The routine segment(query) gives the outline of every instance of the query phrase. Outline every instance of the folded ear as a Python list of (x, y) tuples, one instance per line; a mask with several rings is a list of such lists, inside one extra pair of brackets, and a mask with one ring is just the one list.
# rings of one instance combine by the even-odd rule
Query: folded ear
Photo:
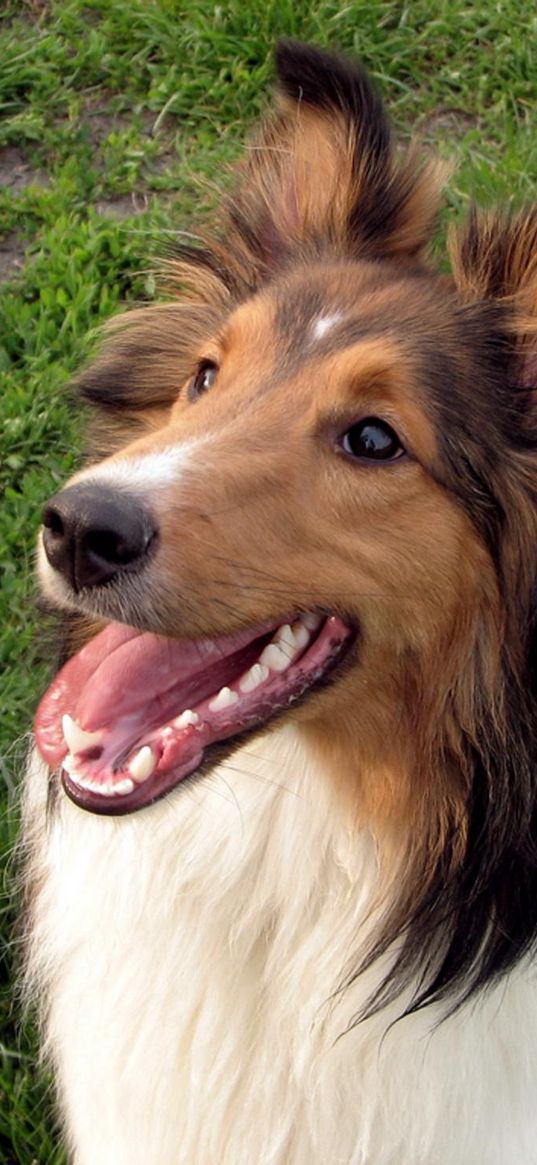
[(370, 257), (415, 256), (430, 238), (439, 203), (440, 173), (439, 163), (419, 165), (414, 150), (401, 162), (395, 160), (390, 128), (380, 98), (362, 66), (316, 48), (291, 41), (281, 41), (276, 50), (276, 63), (279, 86), (279, 109), (265, 126), (258, 141), (252, 145), (243, 174), (243, 182), (229, 212), (233, 224), (268, 266), (275, 266), (287, 253), (308, 244), (323, 250), (332, 246), (344, 257), (352, 253)]
[(468, 303), (492, 301), (504, 310), (504, 323), (512, 340), (513, 384), (523, 391), (519, 396), (519, 403), (537, 405), (537, 205), (514, 213), (502, 212), (481, 212), (473, 208), (463, 229), (451, 232), (448, 243), (454, 279), (459, 291)]

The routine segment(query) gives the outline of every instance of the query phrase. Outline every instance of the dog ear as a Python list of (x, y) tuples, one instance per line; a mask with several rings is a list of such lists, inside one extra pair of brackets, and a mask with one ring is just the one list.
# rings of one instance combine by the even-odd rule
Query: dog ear
[(259, 275), (277, 268), (289, 256), (305, 251), (326, 255), (327, 250), (341, 259), (349, 256), (414, 258), (430, 239), (438, 209), (444, 166), (437, 162), (420, 162), (413, 148), (401, 161), (395, 158), (391, 132), (380, 98), (362, 65), (293, 41), (281, 41), (276, 50), (276, 64), (279, 83), (279, 107), (248, 151), (247, 161), (239, 172), (239, 188), (228, 209), (232, 239), (227, 235), (227, 249), (246, 250)]
[(512, 403), (522, 405), (529, 420), (537, 424), (537, 206), (513, 213), (476, 211), (473, 207), (463, 229), (451, 232), (448, 244), (454, 280), (466, 303), (495, 303), (502, 311), (504, 324), (511, 340), (513, 364), (511, 381), (517, 391)]
[(454, 281), (463, 300), (463, 312), (471, 312), (475, 321), (485, 321), (492, 312), (497, 318), (496, 345), (491, 348), (491, 356), (500, 375), (504, 422), (501, 468), (504, 481), (502, 503), (502, 537), (504, 569), (506, 576), (511, 565), (511, 581), (504, 589), (517, 598), (526, 645), (528, 673), (525, 690), (535, 700), (537, 696), (537, 407), (537, 205), (514, 212), (471, 210), (464, 228), (451, 231), (448, 244)]

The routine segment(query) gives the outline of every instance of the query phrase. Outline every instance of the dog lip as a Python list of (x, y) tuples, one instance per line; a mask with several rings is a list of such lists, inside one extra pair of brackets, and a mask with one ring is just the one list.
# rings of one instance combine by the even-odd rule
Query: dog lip
[[(129, 780), (126, 790), (124, 778), (128, 776), (128, 769), (121, 769), (115, 790), (105, 775), (102, 792), (98, 789), (99, 777), (91, 779), (91, 765), (88, 775), (62, 769), (61, 780), (66, 793), (78, 806), (98, 814), (120, 816), (145, 807), (171, 792), (182, 780), (195, 774), (219, 744), (232, 745), (233, 741), (260, 729), (276, 716), (282, 714), (321, 682), (340, 660), (354, 640), (354, 629), (336, 616), (327, 616), (316, 635), (311, 638), (303, 653), (290, 663), (283, 674), (272, 674), (262, 689), (246, 694), (222, 709), (211, 710), (212, 699), (209, 695), (198, 704), (196, 720), (174, 736), (170, 726), (164, 725), (138, 742), (137, 749), (148, 742), (154, 749), (156, 761), (154, 771), (139, 783)], [(165, 736), (171, 734), (171, 741)]]

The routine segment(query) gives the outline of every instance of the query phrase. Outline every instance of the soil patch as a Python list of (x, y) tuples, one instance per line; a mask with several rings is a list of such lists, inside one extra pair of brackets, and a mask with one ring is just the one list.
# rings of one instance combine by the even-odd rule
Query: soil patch
[(450, 138), (462, 139), (466, 133), (478, 127), (478, 118), (459, 109), (446, 107), (441, 107), (422, 118), (416, 126), (420, 134), (437, 141), (441, 139)]
[(21, 150), (13, 145), (0, 148), (0, 187), (8, 188), (15, 193), (19, 193), (31, 185), (37, 185), (44, 186), (48, 184), (48, 177), (44, 172), (34, 169), (27, 160)]
[(23, 244), (16, 234), (12, 233), (5, 238), (0, 240), (0, 282), (4, 282), (12, 278), (19, 272), (23, 265), (25, 256), (25, 252)]
[(144, 193), (132, 193), (107, 199), (100, 199), (95, 204), (95, 209), (99, 215), (117, 220), (122, 220), (126, 218), (144, 213), (148, 207), (148, 199)]

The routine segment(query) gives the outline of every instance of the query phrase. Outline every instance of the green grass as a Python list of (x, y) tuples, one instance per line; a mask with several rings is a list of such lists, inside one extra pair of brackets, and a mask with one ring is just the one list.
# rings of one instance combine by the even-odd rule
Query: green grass
[(4, 2), (0, 31), (0, 178), (10, 160), (18, 168), (15, 184), (0, 187), (0, 252), (21, 256), (21, 268), (0, 286), (0, 496), (0, 566), (2, 578), (0, 633), (3, 711), (0, 727), (0, 778), (5, 811), (0, 838), (5, 859), (2, 917), (5, 974), (0, 987), (0, 1163), (59, 1165), (63, 1158), (50, 1113), (47, 1079), (36, 1077), (34, 1036), (17, 1025), (10, 999), (17, 950), (11, 852), (17, 828), (17, 790), (27, 731), (37, 694), (47, 679), (46, 651), (34, 647), (32, 551), (42, 503), (72, 469), (77, 457), (77, 423), (64, 386), (88, 351), (95, 328), (122, 304), (155, 295), (151, 261), (194, 216), (203, 217), (250, 124), (265, 104), (271, 76), (271, 50), (277, 35), (289, 35), (358, 52), (381, 83), (397, 125), (405, 135), (414, 130), (458, 166), (448, 195), (452, 216), (461, 214), (470, 195), (480, 202), (531, 200), (537, 179), (537, 137), (531, 128), (537, 93), (537, 12), (531, 0), (383, 0), (349, 3), (236, 0), (216, 6), (201, 0), (83, 0)]

